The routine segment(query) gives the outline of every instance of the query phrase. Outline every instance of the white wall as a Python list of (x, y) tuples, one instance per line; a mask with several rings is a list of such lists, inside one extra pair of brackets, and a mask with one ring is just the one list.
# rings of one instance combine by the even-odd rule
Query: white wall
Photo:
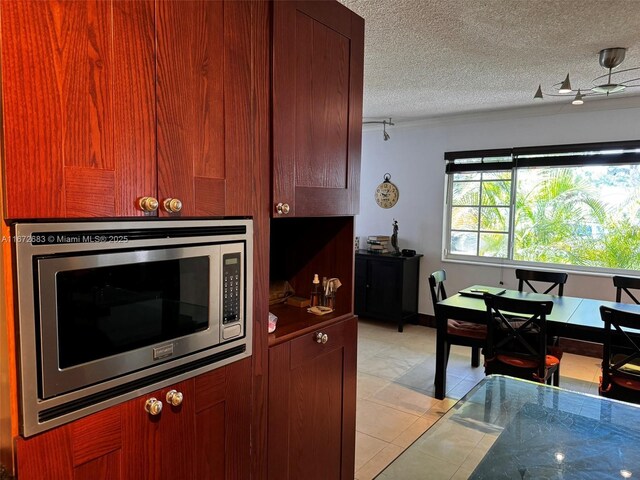
[[(517, 288), (512, 267), (490, 267), (441, 261), (444, 192), (445, 182), (443, 153), (450, 151), (607, 141), (640, 139), (640, 101), (613, 99), (597, 102), (589, 110), (571, 105), (543, 107), (412, 123), (398, 123), (393, 127), (387, 127), (392, 139), (384, 142), (381, 126), (367, 127), (363, 133), (360, 213), (356, 218), (356, 235), (362, 237), (370, 235), (391, 235), (393, 218), (399, 223), (399, 247), (413, 249), (425, 256), (421, 259), (420, 294), (419, 312), (433, 314), (427, 277), (433, 271), (443, 267), (447, 272), (447, 288), (449, 295), (470, 284), (498, 285), (501, 280), (507, 288)], [(565, 295), (613, 300), (614, 292), (610, 277), (572, 273), (565, 288)], [(378, 207), (374, 199), (374, 191), (387, 171), (400, 191), (400, 198), (395, 207), (387, 210)]]

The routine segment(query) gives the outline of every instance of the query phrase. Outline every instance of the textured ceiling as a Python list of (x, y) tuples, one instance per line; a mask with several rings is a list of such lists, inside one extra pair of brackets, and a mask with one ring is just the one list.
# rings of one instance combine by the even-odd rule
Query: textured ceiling
[[(593, 79), (607, 71), (598, 64), (598, 53), (602, 48), (627, 47), (626, 58), (619, 70), (640, 65), (640, 0), (435, 0), (339, 0), (366, 20), (364, 116), (366, 120), (393, 117), (396, 121), (536, 105), (532, 98), (540, 82), (544, 92), (552, 91), (551, 86), (562, 81), (569, 71), (573, 88), (593, 86)], [(611, 96), (640, 94), (639, 88)], [(547, 97), (543, 102), (569, 102), (569, 99), (554, 99)], [(640, 71), (634, 71), (632, 77), (640, 77)]]

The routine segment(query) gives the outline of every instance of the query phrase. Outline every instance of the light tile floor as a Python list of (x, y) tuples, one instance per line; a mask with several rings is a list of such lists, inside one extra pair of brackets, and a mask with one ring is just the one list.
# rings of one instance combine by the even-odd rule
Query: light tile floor
[[(435, 372), (435, 329), (416, 325), (405, 325), (403, 333), (398, 333), (395, 324), (359, 319), (358, 357), (358, 393), (357, 404), (355, 476), (356, 480), (371, 480), (443, 415), (456, 401), (463, 396), (484, 377), (483, 367), (472, 368), (470, 364), (470, 349), (466, 347), (452, 346), (447, 372), (447, 391), (445, 400), (435, 400), (433, 383)], [(560, 386), (571, 390), (596, 394), (600, 368), (598, 359), (565, 353), (562, 360)], [(467, 478), (454, 473), (450, 478)]]

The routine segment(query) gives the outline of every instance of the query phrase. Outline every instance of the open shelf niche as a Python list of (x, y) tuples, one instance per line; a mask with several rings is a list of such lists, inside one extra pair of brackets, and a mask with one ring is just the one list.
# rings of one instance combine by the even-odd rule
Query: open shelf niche
[(338, 278), (342, 284), (336, 294), (335, 311), (330, 314), (319, 316), (308, 313), (305, 308), (279, 304), (271, 305), (268, 309), (278, 317), (277, 330), (269, 337), (270, 346), (287, 340), (306, 331), (321, 327), (338, 319), (353, 314), (354, 231), (354, 220), (352, 216), (347, 217), (281, 218), (271, 220), (270, 253), (270, 283), (285, 280), (289, 282), (297, 296), (306, 298), (310, 296), (314, 274), (318, 274), (319, 278)]

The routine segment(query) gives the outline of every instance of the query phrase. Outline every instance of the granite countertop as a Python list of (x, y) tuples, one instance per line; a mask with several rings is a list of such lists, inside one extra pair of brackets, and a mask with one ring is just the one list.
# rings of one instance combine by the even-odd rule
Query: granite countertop
[(0, 464), (0, 480), (12, 480), (14, 477), (10, 475), (4, 465)]

